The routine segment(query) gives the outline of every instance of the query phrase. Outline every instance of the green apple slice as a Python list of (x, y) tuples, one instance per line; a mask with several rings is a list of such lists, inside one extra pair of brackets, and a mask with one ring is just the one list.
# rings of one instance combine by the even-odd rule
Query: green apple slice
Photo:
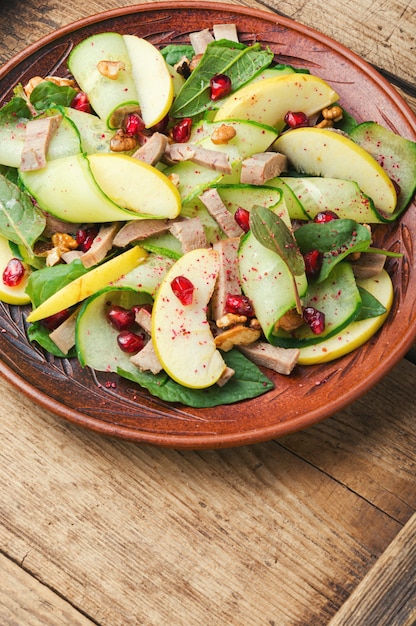
[(125, 154), (102, 153), (87, 156), (93, 176), (98, 185), (109, 198), (120, 207), (136, 213), (142, 217), (165, 218), (175, 218), (179, 214), (181, 206), (181, 198), (178, 190), (167, 176), (152, 166), (146, 163)]
[(294, 168), (301, 173), (305, 173), (309, 175), (355, 181), (363, 193), (372, 199), (377, 209), (391, 214), (396, 207), (397, 197), (393, 183), (379, 163), (365, 150), (349, 138), (333, 130), (311, 127), (304, 127), (291, 130), (281, 135), (272, 146), (275, 150), (286, 155)]
[(159, 50), (147, 40), (133, 35), (122, 35), (130, 59), (133, 78), (138, 96), (142, 118), (147, 128), (154, 126), (166, 116), (172, 104), (174, 95), (173, 83), (169, 68)]
[(147, 253), (144, 249), (138, 246), (134, 247), (102, 264), (76, 279), (52, 295), (30, 313), (27, 319), (28, 322), (34, 322), (43, 319), (79, 303), (108, 285), (115, 282), (124, 274), (129, 272), (146, 258)]
[[(217, 350), (207, 317), (207, 308), (213, 292), (219, 269), (219, 255), (214, 249), (197, 249), (186, 254), (178, 260), (166, 275), (155, 298), (152, 315), (152, 338), (155, 350), (164, 369), (170, 377), (183, 386), (191, 388), (208, 388), (217, 382), (225, 369), (226, 365), (219, 351)], [(184, 305), (172, 290), (172, 280), (181, 275), (189, 279), (194, 287), (192, 304)]]
[[(13, 287), (8, 286), (0, 279), (0, 301), (13, 305), (24, 305), (30, 303), (30, 299), (26, 292), (26, 287), (29, 279), (30, 271), (24, 263), (24, 265), (26, 270), (22, 280), (19, 284)], [(11, 248), (9, 240), (3, 236), (0, 235), (0, 275), (1, 277), (10, 260), (16, 257)]]
[(288, 111), (301, 111), (309, 116), (338, 101), (339, 97), (329, 84), (318, 77), (311, 74), (294, 73), (287, 75), (282, 75), (247, 84), (230, 96), (217, 112), (214, 119), (216, 121), (231, 119), (247, 119), (274, 127), (280, 131), (285, 127), (284, 117)]
[(379, 329), (383, 324), (388, 315), (392, 305), (394, 295), (392, 282), (387, 272), (384, 269), (380, 274), (375, 277), (364, 279), (357, 279), (357, 284), (361, 287), (365, 289), (381, 302), (387, 310), (383, 315), (353, 322), (334, 336), (318, 344), (304, 347), (300, 349), (298, 363), (302, 365), (310, 365), (332, 361), (353, 351), (368, 341)]

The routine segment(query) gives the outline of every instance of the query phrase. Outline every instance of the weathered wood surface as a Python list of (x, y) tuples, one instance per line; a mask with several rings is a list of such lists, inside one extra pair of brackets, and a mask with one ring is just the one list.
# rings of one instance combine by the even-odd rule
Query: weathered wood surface
[[(416, 365), (404, 360), (378, 385), (344, 411), (307, 430), (267, 443), (228, 450), (200, 452), (165, 450), (109, 439), (77, 428), (33, 404), (5, 381), (0, 379), (0, 623), (5, 626), (86, 625), (119, 626), (133, 623), (148, 626), (208, 624), (212, 626), (257, 626), (261, 624), (289, 626), (358, 625), (411, 625), (416, 603), (414, 574), (415, 570), (416, 450)], [(414, 85), (414, 35), (416, 28), (414, 2), (349, 2), (303, 3), (268, 0), (267, 5), (344, 43), (374, 65)], [(25, 46), (58, 27), (101, 10), (131, 4), (124, 0), (55, 2), (51, 1), (0, 2), (0, 62), (4, 62)], [(242, 0), (234, 3), (266, 9), (265, 3)], [(414, 106), (409, 87), (405, 84), (407, 101)]]

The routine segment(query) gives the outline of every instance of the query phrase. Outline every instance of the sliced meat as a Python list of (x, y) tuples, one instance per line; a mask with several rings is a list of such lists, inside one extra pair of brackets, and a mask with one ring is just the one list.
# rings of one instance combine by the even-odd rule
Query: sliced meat
[(31, 171), (40, 169), (46, 166), (47, 162), (46, 158), (50, 142), (62, 119), (60, 114), (49, 117), (33, 119), (27, 122), (26, 129), (25, 139), (22, 151), (20, 167), (21, 171)]
[(235, 370), (227, 366), (226, 368), (219, 379), (216, 383), (219, 387), (223, 387), (232, 377), (235, 373)]
[(165, 156), (167, 161), (171, 163), (175, 163), (190, 160), (195, 156), (196, 148), (193, 144), (185, 143), (175, 143), (166, 145)]
[(133, 242), (144, 240), (148, 237), (164, 233), (168, 231), (172, 221), (167, 219), (145, 219), (141, 220), (134, 220), (123, 225), (114, 238), (113, 245), (117, 247), (124, 247)]
[(76, 325), (78, 310), (76, 310), (61, 324), (54, 330), (49, 334), (50, 338), (61, 351), (65, 356), (75, 344), (75, 335)]
[(73, 260), (77, 259), (81, 259), (84, 253), (82, 251), (78, 250), (70, 250), (70, 251), (62, 253), (60, 258), (66, 263), (68, 264), (72, 262)]
[(155, 351), (151, 340), (146, 343), (145, 347), (130, 358), (131, 363), (137, 367), (142, 371), (149, 371), (155, 374), (159, 373), (163, 369), (161, 364), (157, 356)]
[(191, 160), (195, 163), (216, 171), (227, 174), (232, 174), (232, 169), (229, 160), (229, 155), (225, 152), (208, 149), (198, 146), (196, 146), (195, 153)]
[(184, 253), (188, 252), (195, 249), (206, 248), (208, 245), (203, 225), (201, 221), (198, 217), (196, 217), (173, 223), (169, 230), (181, 243), (182, 249)]
[(350, 263), (355, 277), (360, 278), (370, 278), (380, 273), (384, 266), (387, 256), (383, 254), (378, 254), (362, 252), (357, 260)]
[(168, 142), (166, 135), (156, 132), (131, 156), (150, 165), (155, 165), (161, 158), (165, 152)]
[(238, 268), (238, 257), (239, 237), (234, 237), (217, 242), (212, 246), (220, 253), (220, 267), (219, 272), (211, 301), (211, 316), (213, 320), (218, 320), (226, 314), (226, 299), (228, 294), (241, 294), (241, 289)]
[(45, 227), (43, 234), (46, 237), (50, 237), (56, 233), (67, 233), (74, 236), (81, 227), (81, 224), (71, 223), (66, 222), (48, 213), (45, 213), (45, 220), (46, 218)]
[(189, 35), (190, 42), (194, 50), (195, 55), (199, 55), (204, 53), (207, 47), (214, 39), (209, 29), (203, 29), (203, 30), (191, 33)]
[(147, 334), (151, 335), (151, 321), (152, 317), (151, 313), (147, 309), (142, 307), (137, 312), (135, 316), (135, 320), (138, 325), (145, 330)]
[(233, 23), (228, 23), (226, 24), (217, 24), (213, 26), (213, 31), (215, 40), (225, 39), (230, 41), (239, 42), (239, 39), (236, 25)]
[(199, 198), (210, 214), (216, 221), (224, 233), (229, 237), (240, 237), (244, 232), (235, 220), (233, 215), (226, 208), (217, 189), (213, 188), (209, 188), (199, 196)]
[(287, 169), (287, 157), (281, 153), (273, 152), (265, 152), (255, 154), (248, 158), (243, 160), (241, 171), (241, 183), (247, 184), (260, 185), (277, 176)]
[(256, 364), (262, 366), (266, 367), (281, 374), (289, 375), (296, 365), (298, 360), (300, 351), (295, 348), (282, 348), (273, 346), (265, 342), (257, 342), (248, 346), (238, 346), (240, 351), (248, 358)]
[(92, 267), (104, 259), (107, 253), (112, 247), (114, 238), (119, 228), (119, 224), (105, 224), (101, 226), (98, 233), (94, 239), (90, 249), (82, 255), (81, 260), (85, 268)]

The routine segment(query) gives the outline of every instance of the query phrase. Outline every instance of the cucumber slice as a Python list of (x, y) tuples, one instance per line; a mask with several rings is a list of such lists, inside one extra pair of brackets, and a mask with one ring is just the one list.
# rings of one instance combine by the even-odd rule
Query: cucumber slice
[(255, 153), (266, 151), (275, 140), (278, 134), (274, 128), (259, 123), (246, 120), (228, 120), (225, 122), (210, 122), (203, 119), (193, 130), (190, 138), (190, 142), (199, 144), (204, 140), (204, 147), (212, 149), (218, 149), (218, 144), (212, 143), (211, 138), (213, 131), (224, 124), (231, 127), (236, 131), (236, 135), (226, 144), (235, 146), (242, 158), (248, 157)]
[[(124, 116), (127, 112), (140, 110), (137, 93), (132, 74), (132, 67), (125, 43), (122, 35), (112, 32), (106, 32), (93, 35), (80, 42), (71, 52), (68, 59), (68, 67), (81, 89), (87, 93), (91, 106), (97, 114), (106, 124), (108, 128), (115, 129), (119, 127)], [(99, 61), (120, 61), (124, 66), (119, 72), (116, 79), (112, 79), (102, 74), (98, 69)]]
[(283, 177), (283, 181), (289, 186), (302, 205), (307, 219), (313, 219), (320, 211), (333, 211), (341, 218), (348, 218), (360, 223), (380, 223), (384, 220), (376, 209), (372, 200), (361, 191), (356, 182), (332, 178), (314, 177)]
[[(293, 277), (284, 261), (279, 255), (265, 247), (253, 235), (250, 230), (242, 239), (239, 250), (239, 269), (242, 289), (252, 302), (258, 319), (266, 337), (272, 344), (274, 339), (273, 332), (276, 323), (284, 313), (296, 306), (296, 300), (294, 290)], [(300, 297), (304, 296), (307, 288), (307, 281), (305, 275), (296, 278)]]
[(271, 344), (287, 348), (300, 348), (317, 344), (340, 332), (357, 317), (361, 306), (361, 298), (350, 263), (341, 261), (332, 271), (329, 277), (320, 283), (310, 283), (304, 301), (304, 306), (311, 306), (325, 314), (325, 331), (319, 335), (315, 335), (306, 323), (290, 333), (280, 329), (268, 339)]
[(121, 286), (125, 287), (129, 287), (137, 291), (149, 294), (152, 298), (155, 295), (164, 277), (168, 270), (174, 263), (174, 259), (159, 254), (151, 253), (146, 258), (146, 260), (114, 282), (115, 287)]
[(357, 284), (371, 293), (386, 309), (386, 313), (379, 316), (358, 321), (354, 321), (332, 337), (317, 344), (301, 348), (298, 363), (302, 365), (312, 365), (331, 361), (347, 354), (358, 348), (368, 341), (379, 329), (383, 324), (387, 317), (392, 306), (394, 293), (391, 279), (386, 271), (382, 270), (380, 274), (375, 277), (357, 280)]
[(244, 208), (250, 212), (254, 206), (260, 206), (271, 209), (276, 211), (289, 227), (290, 221), (285, 204), (282, 200), (282, 193), (280, 189), (271, 187), (266, 185), (252, 185), (238, 183), (240, 184), (219, 184), (215, 186), (223, 202), (233, 216), (239, 207)]
[(70, 107), (62, 107), (62, 111), (65, 117), (71, 121), (75, 126), (79, 134), (82, 153), (91, 154), (103, 152), (110, 152), (110, 140), (115, 134), (108, 130), (106, 125), (100, 118), (95, 115), (77, 110)]
[(281, 177), (276, 177), (264, 183), (268, 186), (271, 186), (281, 191), (291, 220), (308, 220), (309, 217), (300, 201), (285, 179)]
[(350, 133), (351, 139), (372, 155), (388, 174), (390, 178), (398, 184), (400, 191), (398, 195), (397, 206), (392, 214), (384, 215), (384, 221), (388, 222), (396, 219), (408, 206), (416, 190), (416, 143), (394, 133), (390, 130), (375, 122), (369, 121), (357, 125)]
[(182, 246), (179, 239), (170, 233), (162, 233), (162, 234), (149, 237), (142, 241), (141, 244), (144, 249), (150, 252), (167, 257), (174, 260), (179, 259), (183, 254)]
[(116, 290), (112, 285), (96, 293), (84, 302), (78, 314), (76, 328), (76, 347), (78, 359), (83, 367), (88, 366), (99, 371), (114, 372), (120, 367), (126, 370), (134, 368), (130, 362), (130, 355), (122, 351), (117, 344), (117, 336), (120, 331), (116, 330), (108, 321), (106, 317), (106, 311), (110, 302), (114, 304), (129, 308), (134, 305), (152, 302), (148, 295), (127, 287), (120, 287)]

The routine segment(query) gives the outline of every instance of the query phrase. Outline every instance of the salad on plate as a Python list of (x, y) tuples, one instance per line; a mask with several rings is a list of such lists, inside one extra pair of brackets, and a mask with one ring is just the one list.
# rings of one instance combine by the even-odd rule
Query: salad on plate
[(281, 63), (265, 46), (241, 44), (234, 24), (219, 24), (190, 35), (189, 45), (170, 44), (159, 49), (144, 38), (112, 32), (94, 34), (74, 47), (67, 61), (68, 76), (34, 76), (26, 85), (16, 84), (13, 96), (0, 110), (0, 301), (27, 308), (28, 339), (58, 358), (78, 358), (83, 367), (120, 374), (163, 400), (198, 407), (210, 407), (256, 397), (274, 388), (268, 369), (287, 377), (300, 365), (311, 366), (341, 357), (367, 342), (383, 325), (393, 304), (393, 286), (384, 262), (397, 253), (374, 246), (374, 229), (397, 221), (410, 204), (416, 185), (416, 144), (374, 121), (356, 122), (329, 83), (308, 71)]

